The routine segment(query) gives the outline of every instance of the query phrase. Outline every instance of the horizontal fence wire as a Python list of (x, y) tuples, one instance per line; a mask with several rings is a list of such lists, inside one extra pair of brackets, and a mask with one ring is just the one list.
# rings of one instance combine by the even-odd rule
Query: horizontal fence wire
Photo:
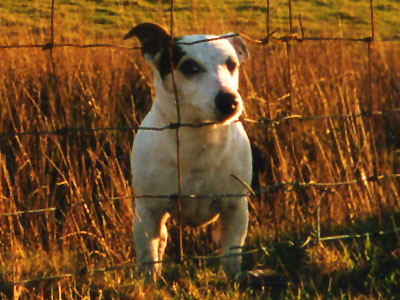
[[(290, 41), (295, 41), (300, 43), (305, 42), (325, 42), (329, 41), (336, 42), (362, 42), (367, 43), (372, 41), (377, 42), (400, 42), (400, 37), (394, 36), (396, 37), (378, 39), (370, 37), (357, 38), (325, 37), (300, 37), (296, 34), (283, 35), (283, 36), (276, 38), (272, 36), (276, 33), (274, 31), (267, 36), (261, 39), (252, 38), (242, 33), (237, 33), (214, 38), (204, 39), (192, 42), (178, 42), (179, 44), (188, 45), (197, 45), (195, 44), (210, 42), (222, 39), (230, 38), (235, 36), (239, 36), (251, 43), (258, 45), (264, 45), (271, 42), (276, 43), (282, 43)], [(48, 50), (56, 48), (78, 48), (82, 49), (95, 48), (110, 48), (124, 50), (141, 50), (143, 47), (132, 47), (115, 44), (96, 43), (90, 44), (60, 43), (45, 43), (43, 44), (22, 44), (0, 45), (0, 49), (20, 49), (35, 48), (44, 50)]]
[(114, 44), (104, 44), (100, 43), (88, 44), (83, 44), (65, 43), (61, 44), (55, 43), (48, 43), (44, 44), (24, 44), (4, 45), (0, 45), (0, 49), (15, 49), (34, 48), (38, 48), (44, 50), (48, 50), (56, 48), (79, 48), (83, 49), (92, 48), (112, 48), (124, 50), (139, 50), (142, 48), (140, 47), (131, 47)]
[[(290, 34), (275, 38), (276, 32), (269, 32), (269, 2), (268, 0), (267, 19), (267, 33), (265, 37), (260, 39), (252, 38), (242, 33), (230, 35), (183, 44), (192, 45), (235, 36), (240, 36), (249, 42), (264, 46), (269, 43), (312, 42), (347, 42), (368, 43), (369, 47), (372, 42), (400, 42), (400, 37), (375, 39), (374, 31), (373, 8), (372, 0), (370, 5), (371, 15), (371, 36), (359, 38), (313, 37), (305, 37), (301, 17), (299, 17), (301, 37), (292, 32), (291, 0), (289, 2), (290, 20)], [(25, 136), (56, 135), (71, 135), (79, 133), (94, 134), (101, 132), (149, 130), (160, 131), (173, 129), (177, 131), (177, 142), (179, 143), (178, 128), (185, 127), (197, 128), (209, 126), (217, 126), (218, 123), (185, 124), (179, 121), (160, 127), (125, 126), (119, 127), (89, 128), (79, 127), (66, 127), (58, 129), (14, 132), (0, 132), (0, 138), (4, 139), (9, 138)], [(60, 210), (64, 211), (78, 206), (109, 201), (117, 201), (136, 198), (170, 199), (174, 200), (213, 197), (235, 197), (248, 196), (249, 194), (212, 194), (185, 195), (180, 193), (169, 195), (132, 195), (120, 197), (102, 198), (84, 201), (66, 205), (61, 208), (55, 207), (32, 209), (1, 213), (0, 217), (16, 217), (28, 214), (37, 214), (53, 212)], [(279, 182), (265, 186), (259, 190), (255, 191), (256, 195), (274, 193), (280, 190), (287, 192), (311, 188), (329, 192), (332, 188), (354, 184), (377, 182), (383, 180), (400, 178), (400, 174), (376, 174), (372, 176), (337, 182)], [(328, 119), (369, 118), (376, 116), (384, 117), (391, 114), (400, 112), (400, 108), (378, 111), (370, 107), (370, 111), (365, 111), (355, 114), (320, 115), (308, 116), (296, 114), (292, 114), (275, 118), (264, 118), (256, 120), (241, 118), (242, 122), (273, 127), (288, 121), (316, 121)], [(163, 263), (177, 263), (174, 258), (161, 261), (118, 265), (101, 268), (87, 269), (86, 267), (71, 273), (59, 274), (45, 277), (21, 280), (12, 282), (0, 279), (0, 288), (32, 284), (47, 281), (51, 281), (97, 273), (103, 273), (120, 270), (136, 268), (145, 265)], [(51, 39), (50, 43), (35, 44), (0, 45), (0, 49), (6, 50), (11, 49), (41, 49), (45, 51), (49, 50), (53, 66), (55, 66), (53, 59), (52, 50), (56, 48), (72, 48), (85, 49), (106, 48), (122, 50), (141, 50), (141, 47), (130, 47), (114, 44), (95, 43), (91, 44), (58, 43), (54, 42), (54, 0), (52, 0), (51, 27)], [(288, 243), (302, 247), (318, 242), (383, 236), (400, 233), (400, 226), (390, 230), (320, 237), (315, 238), (311, 236), (302, 241), (287, 241)], [(193, 261), (208, 261), (235, 256), (243, 256), (258, 253), (269, 253), (268, 247), (264, 246), (251, 249), (246, 249), (240, 253), (236, 253), (224, 255), (214, 255), (194, 257), (180, 257), (179, 263)], [(171, 35), (173, 28), (173, 9), (174, 1), (171, 0), (171, 25), (170, 29)], [(54, 77), (56, 75), (55, 68), (53, 68)]]
[[(362, 183), (370, 183), (390, 179), (400, 179), (400, 174), (385, 174), (376, 176), (364, 177), (350, 180), (334, 182), (317, 182), (313, 181), (305, 182), (280, 182), (264, 186), (262, 189), (243, 194), (232, 194), (228, 193), (224, 194), (180, 194), (179, 197), (182, 199), (227, 198), (234, 198), (252, 195), (272, 194), (282, 190), (285, 192), (292, 192), (298, 190), (304, 190), (310, 188), (315, 188), (315, 189), (328, 192), (335, 187), (345, 186)], [(66, 211), (67, 209), (83, 205), (106, 202), (112, 202), (129, 199), (139, 198), (160, 199), (165, 199), (176, 200), (179, 194), (167, 194), (163, 195), (157, 194), (144, 194), (142, 195), (136, 195), (117, 197), (104, 198), (82, 201), (76, 203), (68, 204), (63, 203), (63, 208), (54, 207), (14, 211), (0, 214), (0, 217), (4, 217), (19, 216), (29, 214), (36, 214), (52, 212), (59, 210)]]
[[(96, 273), (106, 273), (129, 269), (135, 269), (144, 266), (159, 264), (179, 264), (191, 262), (203, 262), (214, 261), (229, 257), (246, 256), (259, 253), (264, 253), (267, 257), (271, 251), (266, 245), (244, 250), (239, 253), (233, 253), (222, 255), (194, 256), (181, 258), (179, 262), (175, 259), (166, 259), (159, 261), (155, 261), (139, 263), (134, 263), (117, 265), (101, 268), (95, 268), (91, 269), (84, 267), (71, 273), (57, 274), (49, 276), (13, 281), (0, 281), (0, 288), (4, 288), (22, 285), (26, 285), (43, 282), (60, 280), (75, 277), (85, 277), (92, 276)], [(290, 246), (304, 248), (310, 245), (316, 245), (321, 242), (330, 242), (351, 239), (372, 238), (376, 237), (377, 238), (400, 233), (400, 226), (389, 230), (381, 230), (373, 232), (367, 232), (352, 234), (346, 234), (316, 238), (309, 236), (304, 240), (294, 241), (285, 241)]]
[[(215, 122), (207, 122), (194, 124), (186, 123), (173, 122), (167, 125), (159, 127), (130, 126), (100, 127), (96, 128), (74, 127), (67, 127), (51, 130), (45, 130), (13, 132), (0, 132), (0, 138), (5, 138), (27, 136), (54, 135), (73, 135), (78, 133), (89, 134), (95, 134), (101, 132), (124, 131), (132, 131), (147, 130), (154, 131), (175, 130), (182, 127), (197, 128), (222, 125), (221, 123)], [(378, 117), (386, 117), (391, 114), (400, 114), (400, 107), (379, 111), (364, 111), (359, 113), (353, 114), (315, 115), (304, 115), (296, 114), (278, 117), (270, 119), (271, 118), (262, 118), (255, 120), (247, 118), (241, 118), (239, 121), (246, 123), (264, 125), (271, 127), (275, 127), (287, 121), (313, 121), (333, 119), (343, 119), (366, 118), (377, 116)]]

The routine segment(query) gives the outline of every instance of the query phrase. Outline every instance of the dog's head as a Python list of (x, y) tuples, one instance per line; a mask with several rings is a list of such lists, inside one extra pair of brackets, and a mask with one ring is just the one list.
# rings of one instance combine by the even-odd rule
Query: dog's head
[(238, 67), (249, 55), (245, 44), (240, 36), (233, 34), (219, 36), (209, 35), (193, 35), (185, 36), (171, 40), (170, 35), (162, 28), (152, 23), (142, 23), (132, 28), (125, 38), (136, 37), (140, 40), (144, 57), (149, 61), (155, 74), (156, 90), (160, 85), (167, 93), (174, 94), (172, 70), (174, 70), (175, 83), (180, 104), (185, 108), (191, 110), (192, 120), (198, 122), (219, 122), (227, 124), (238, 118), (243, 110), (243, 102), (238, 92)]

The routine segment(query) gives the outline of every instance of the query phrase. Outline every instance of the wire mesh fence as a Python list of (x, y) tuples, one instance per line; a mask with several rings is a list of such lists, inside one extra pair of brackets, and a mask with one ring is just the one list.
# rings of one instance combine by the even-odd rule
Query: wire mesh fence
[[(371, 32), (369, 36), (357, 38), (317, 37), (311, 37), (305, 36), (301, 15), (299, 19), (301, 37), (294, 33), (293, 28), (292, 3), (288, 1), (290, 34), (276, 38), (276, 32), (270, 32), (269, 16), (270, 12), (268, 0), (267, 3), (267, 12), (266, 31), (263, 39), (257, 39), (250, 37), (243, 33), (237, 34), (247, 41), (261, 47), (265, 58), (266, 54), (266, 47), (271, 43), (282, 43), (286, 46), (287, 54), (286, 74), (289, 85), (289, 113), (275, 118), (265, 117), (254, 119), (243, 117), (239, 121), (246, 123), (250, 126), (263, 126), (267, 128), (275, 128), (283, 124), (288, 124), (290, 133), (293, 122), (319, 122), (325, 120), (341, 119), (345, 120), (366, 119), (369, 123), (369, 129), (373, 135), (373, 126), (374, 118), (383, 118), (389, 115), (400, 113), (400, 107), (382, 110), (377, 110), (374, 102), (371, 69), (372, 61), (371, 44), (381, 42), (396, 42), (400, 39), (396, 37), (391, 38), (377, 39), (375, 35), (374, 16), (374, 3), (370, 0), (370, 20)], [(293, 113), (292, 106), (293, 83), (291, 73), (291, 43), (323, 42), (350, 42), (367, 44), (369, 100), (368, 108), (362, 112), (354, 113), (327, 115), (305, 115)], [(144, 130), (157, 131), (172, 130), (176, 132), (178, 186), (176, 195), (128, 195), (128, 196), (86, 200), (68, 205), (11, 211), (0, 212), (0, 218), (18, 217), (22, 215), (35, 214), (56, 213), (61, 211), (65, 213), (75, 207), (93, 203), (110, 202), (136, 198), (172, 199), (179, 204), (181, 200), (209, 197), (213, 198), (222, 197), (241, 197), (241, 194), (195, 195), (186, 195), (182, 193), (182, 182), (180, 148), (180, 129), (185, 127), (196, 128), (219, 125), (215, 123), (190, 124), (181, 122), (180, 107), (175, 81), (174, 72), (172, 72), (177, 113), (177, 121), (160, 127), (125, 126), (87, 128), (82, 127), (44, 128), (40, 130), (16, 131), (0, 131), (0, 141), (26, 136), (41, 136), (45, 135), (64, 136), (72, 136), (82, 133), (95, 135), (101, 132), (105, 133), (117, 131), (133, 131)], [(379, 173), (378, 159), (375, 152), (373, 174), (357, 176), (353, 179), (331, 182), (301, 181), (292, 182), (288, 181), (276, 182), (263, 187), (253, 192), (257, 195), (276, 193), (277, 191), (292, 192), (308, 189), (312, 189), (329, 192), (332, 188), (357, 184), (363, 185), (387, 180), (400, 178), (400, 174), (383, 174)], [(38, 48), (48, 52), (56, 85), (59, 94), (60, 81), (57, 76), (57, 65), (55, 61), (53, 52), (58, 48), (111, 48), (124, 51), (141, 50), (141, 47), (129, 47), (113, 44), (105, 44), (99, 43), (89, 44), (57, 43), (54, 36), (55, 0), (51, 0), (50, 30), (50, 42), (41, 44), (0, 45), (0, 49)], [(101, 273), (138, 267), (140, 264), (125, 264), (117, 266), (89, 270), (84, 268), (75, 272), (39, 278), (33, 278), (11, 282), (0, 282), (0, 287), (30, 284), (39, 282), (79, 276), (86, 274)], [(319, 231), (316, 238), (310, 237), (305, 240), (296, 242), (304, 247), (310, 243), (355, 238), (364, 238), (370, 236), (381, 236), (393, 234), (397, 234), (400, 228), (395, 228), (390, 230), (381, 230), (359, 234), (339, 235), (321, 237)], [(184, 257), (182, 247), (182, 222), (178, 220), (180, 231), (179, 235), (180, 255), (177, 260), (166, 260), (150, 263), (179, 263), (202, 260), (215, 260), (225, 256)], [(174, 0), (170, 4), (170, 35), (172, 40), (174, 36)], [(248, 255), (256, 252), (267, 253), (266, 247), (257, 247), (235, 255)], [(213, 41), (214, 38), (184, 44), (191, 45)]]

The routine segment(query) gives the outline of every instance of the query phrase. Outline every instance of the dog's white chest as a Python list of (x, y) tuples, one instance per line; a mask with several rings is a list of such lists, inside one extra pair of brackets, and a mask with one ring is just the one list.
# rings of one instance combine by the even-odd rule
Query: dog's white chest
[[(213, 128), (183, 128), (180, 136), (181, 192), (184, 196), (194, 195), (194, 198), (186, 197), (182, 198), (182, 215), (187, 224), (200, 225), (212, 219), (230, 199), (222, 196), (228, 194), (245, 194), (247, 189), (231, 176), (235, 175), (249, 183), (251, 178), (251, 158), (249, 141), (240, 122), (229, 125)], [(167, 132), (149, 132), (145, 131), (138, 134), (135, 140), (132, 156), (133, 176), (133, 181), (136, 194), (169, 195), (178, 194), (178, 161), (175, 135), (173, 131)], [(168, 199), (146, 199), (146, 203), (141, 204), (155, 209), (167, 211), (174, 215), (177, 210), (176, 201)]]

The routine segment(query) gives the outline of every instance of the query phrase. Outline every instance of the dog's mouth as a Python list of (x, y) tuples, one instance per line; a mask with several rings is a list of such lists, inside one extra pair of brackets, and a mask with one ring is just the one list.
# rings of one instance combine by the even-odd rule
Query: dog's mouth
[(240, 96), (230, 93), (220, 91), (215, 98), (215, 103), (217, 111), (218, 117), (218, 121), (224, 124), (229, 124), (233, 121), (237, 120), (241, 114), (243, 110), (243, 105)]

